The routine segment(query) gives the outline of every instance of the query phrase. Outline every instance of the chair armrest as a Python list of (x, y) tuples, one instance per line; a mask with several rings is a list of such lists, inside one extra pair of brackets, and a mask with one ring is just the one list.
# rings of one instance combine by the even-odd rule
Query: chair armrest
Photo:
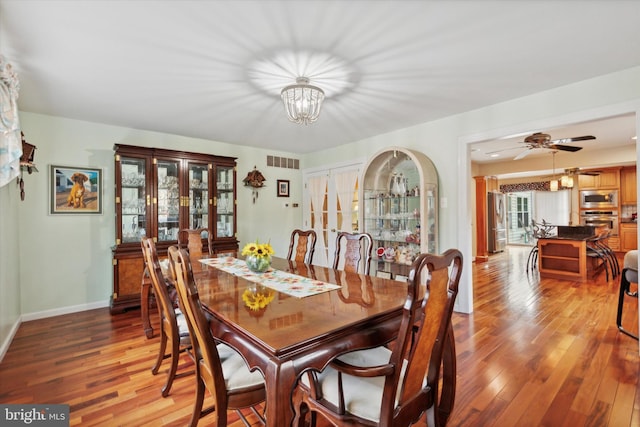
[(339, 371), (346, 374), (355, 376), (364, 377), (386, 376), (390, 375), (394, 372), (395, 366), (391, 364), (387, 364), (376, 366), (367, 366), (365, 367), (352, 365), (344, 362), (338, 359), (334, 359), (330, 364), (330, 366)]

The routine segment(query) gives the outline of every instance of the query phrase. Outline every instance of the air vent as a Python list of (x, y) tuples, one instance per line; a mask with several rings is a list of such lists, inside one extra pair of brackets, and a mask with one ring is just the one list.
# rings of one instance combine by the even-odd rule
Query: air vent
[(299, 169), (299, 159), (295, 159), (268, 155), (267, 158), (267, 166), (271, 167), (275, 167), (293, 169)]

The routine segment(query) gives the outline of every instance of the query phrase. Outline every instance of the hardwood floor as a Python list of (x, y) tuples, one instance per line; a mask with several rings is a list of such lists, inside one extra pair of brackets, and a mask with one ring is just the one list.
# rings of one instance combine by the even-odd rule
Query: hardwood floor
[[(474, 314), (454, 314), (458, 367), (456, 404), (448, 426), (640, 426), (640, 397), (638, 383), (640, 363), (638, 342), (618, 332), (615, 323), (619, 279), (612, 279), (607, 283), (602, 273), (594, 283), (581, 283), (547, 279), (540, 281), (536, 273), (528, 277), (524, 270), (529, 248), (509, 247), (510, 254), (493, 255), (487, 263), (474, 265)], [(138, 310), (111, 317), (107, 309), (90, 311), (23, 323), (0, 365), (0, 403), (68, 403), (71, 410), (71, 425), (94, 426), (185, 426), (189, 420), (194, 394), (194, 376), (176, 379), (169, 397), (163, 399), (159, 393), (165, 379), (164, 370), (154, 377), (150, 371), (157, 352), (158, 338), (145, 339)], [(624, 324), (637, 332), (637, 301), (627, 297)], [(185, 355), (180, 370), (193, 369), (190, 359)], [(232, 427), (243, 426), (234, 413), (230, 414)], [(199, 425), (209, 425), (205, 417)]]

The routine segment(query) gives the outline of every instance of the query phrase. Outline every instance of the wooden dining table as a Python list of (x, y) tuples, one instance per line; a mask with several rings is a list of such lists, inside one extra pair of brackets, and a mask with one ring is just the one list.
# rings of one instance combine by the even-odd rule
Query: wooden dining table
[[(322, 370), (332, 359), (343, 353), (357, 349), (372, 347), (387, 343), (396, 338), (407, 293), (406, 283), (388, 279), (346, 272), (323, 267), (299, 263), (276, 257), (271, 264), (274, 269), (340, 286), (338, 289), (300, 298), (276, 291), (268, 292), (272, 298), (266, 307), (255, 310), (249, 308), (242, 296), (249, 289), (254, 290), (257, 283), (192, 259), (193, 270), (203, 308), (213, 317), (210, 324), (213, 335), (241, 353), (252, 370), (257, 369), (264, 375), (266, 387), (266, 414), (267, 426), (276, 427), (291, 425), (294, 414), (290, 396), (300, 375), (308, 369)], [(450, 379), (455, 378), (455, 360), (454, 345), (445, 346), (450, 358), (443, 374)], [(454, 390), (445, 386), (443, 393), (444, 403), (440, 411), (446, 416), (452, 407)], [(453, 345), (453, 335), (451, 331), (449, 342)]]

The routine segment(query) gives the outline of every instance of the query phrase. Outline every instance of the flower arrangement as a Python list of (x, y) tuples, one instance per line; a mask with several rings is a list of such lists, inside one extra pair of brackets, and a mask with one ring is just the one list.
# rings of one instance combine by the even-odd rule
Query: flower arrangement
[(275, 293), (267, 288), (262, 286), (258, 286), (255, 290), (250, 288), (245, 290), (242, 295), (242, 299), (247, 307), (252, 311), (257, 311), (265, 308), (275, 297)]
[(249, 243), (244, 246), (241, 253), (245, 258), (246, 265), (251, 271), (260, 273), (266, 271), (269, 267), (271, 263), (271, 256), (275, 253), (270, 243), (266, 243), (260, 244), (258, 240), (254, 243)]

